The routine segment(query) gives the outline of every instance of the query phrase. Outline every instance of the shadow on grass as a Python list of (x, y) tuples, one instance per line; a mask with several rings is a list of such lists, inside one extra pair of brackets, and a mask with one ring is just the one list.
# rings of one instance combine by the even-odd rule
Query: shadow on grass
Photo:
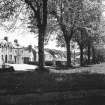
[(81, 68), (79, 66), (77, 67), (73, 66), (69, 67), (65, 66), (57, 66), (53, 67), (55, 66), (51, 66), (47, 68), (49, 68), (49, 69), (62, 70), (69, 70), (72, 69), (70, 70), (77, 68)]
[[(93, 97), (88, 97), (77, 99), (66, 100), (54, 101), (56, 100), (52, 101), (44, 101), (40, 102), (42, 101), (38, 102), (35, 103), (33, 102), (22, 104), (14, 104), (17, 105), (104, 105), (105, 103), (105, 97), (95, 96), (91, 96)], [(5, 104), (6, 105), (12, 105), (10, 104)], [(1, 104), (0, 105), (5, 105), (3, 104)]]
[(78, 73), (64, 74), (44, 72), (43, 73), (34, 71), (28, 71), (26, 72), (16, 72), (4, 73), (0, 73), (0, 95), (3, 94), (19, 94), (36, 93), (53, 92), (60, 91), (58, 92), (67, 91), (85, 90), (98, 89), (105, 89), (105, 76), (104, 74), (100, 74), (94, 73), (92, 74), (88, 72)]
[[(95, 96), (91, 96), (93, 97), (88, 97), (77, 99), (68, 100), (64, 100), (53, 102), (55, 101), (51, 102), (46, 102), (40, 103), (42, 102), (37, 103), (37, 105), (104, 105), (105, 103), (105, 97)], [(34, 104), (33, 103), (33, 105), (34, 105)]]
[(93, 65), (92, 64), (90, 65), (77, 66), (73, 65), (75, 66), (66, 67), (68, 66), (50, 66), (46, 68), (50, 69), (61, 70), (71, 70), (69, 69), (73, 70), (71, 69), (77, 69), (77, 68), (81, 69), (82, 67), (87, 68), (88, 67), (92, 67)]

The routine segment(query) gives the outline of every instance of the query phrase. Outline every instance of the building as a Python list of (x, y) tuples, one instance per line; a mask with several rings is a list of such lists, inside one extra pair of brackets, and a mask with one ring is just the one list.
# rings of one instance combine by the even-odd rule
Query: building
[(24, 47), (23, 50), (23, 57), (22, 55), (23, 59), (23, 63), (35, 62), (36, 60), (36, 52), (32, 47), (30, 44), (28, 47)]
[(12, 43), (8, 42), (8, 38), (6, 37), (2, 40), (0, 40), (0, 53), (1, 51), (0, 56), (0, 62), (1, 64), (5, 62), (6, 63), (13, 60), (13, 49), (12, 51), (13, 48)]
[[(2, 40), (0, 40), (0, 65), (2, 65), (4, 63), (8, 63), (23, 64), (23, 63), (27, 64), (31, 63), (29, 64), (35, 64), (35, 62), (38, 62), (38, 48), (36, 45), (33, 49), (31, 45), (27, 46), (29, 47), (24, 47), (19, 45), (18, 40), (14, 40), (14, 43), (9, 42), (7, 37), (6, 37)], [(45, 61), (52, 62), (55, 64), (57, 62), (66, 62), (67, 60), (66, 51), (57, 50), (55, 49), (45, 48), (44, 55), (45, 53)], [(77, 44), (74, 44), (72, 41), (71, 43), (71, 54), (73, 61), (76, 60), (77, 55), (75, 54), (77, 54), (77, 50), (78, 50)]]
[[(17, 40), (14, 40), (14, 43), (12, 43), (8, 41), (8, 37), (4, 37), (4, 39), (2, 40), (0, 40), (0, 65), (2, 65), (4, 63), (14, 63), (19, 64), (26, 63), (29, 61), (31, 61), (35, 60), (34, 56), (32, 52), (36, 52), (34, 51), (29, 49), (28, 47), (24, 48), (24, 47), (19, 45)], [(28, 58), (28, 61), (27, 60)]]
[(0, 40), (0, 53), (1, 51), (0, 56), (0, 64), (5, 63), (19, 63), (17, 64), (22, 63), (24, 62), (22, 62), (22, 58), (23, 48), (21, 46), (20, 47), (18, 43), (15, 39), (14, 42), (14, 44), (13, 44), (10, 42), (9, 42), (7, 37), (6, 37), (2, 40)]

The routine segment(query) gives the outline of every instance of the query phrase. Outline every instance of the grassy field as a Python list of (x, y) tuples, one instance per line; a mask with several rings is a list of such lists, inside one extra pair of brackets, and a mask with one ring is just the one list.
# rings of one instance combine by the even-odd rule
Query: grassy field
[(78, 67), (74, 68), (76, 67), (69, 69), (62, 68), (64, 69), (61, 68), (55, 69), (52, 68), (50, 71), (54, 73), (60, 73), (64, 74), (77, 73), (84, 72), (97, 73), (105, 74), (105, 63), (101, 63), (101, 64), (92, 65), (88, 65), (84, 67)]
[[(80, 68), (67, 70), (66, 71), (62, 70), (54, 70), (53, 73), (51, 69), (50, 73), (44, 72), (46, 73), (39, 73), (35, 71), (16, 72), (4, 73), (0, 73), (0, 95), (7, 94), (19, 94), (36, 93), (53, 92), (58, 91), (60, 92), (65, 91), (69, 91), (74, 90), (72, 91), (79, 90), (83, 89), (81, 90), (101, 89), (105, 89), (105, 74), (101, 72), (101, 73), (96, 72), (92, 72), (92, 70), (99, 71), (94, 69), (100, 69), (99, 68), (99, 67), (97, 68), (97, 64), (96, 66)], [(100, 68), (101, 66), (99, 64)], [(91, 71), (90, 69), (91, 67)]]
[[(49, 73), (47, 72), (40, 73), (36, 71), (28, 71), (0, 73), (0, 105), (9, 105), (13, 104), (18, 105), (36, 105), (34, 104), (41, 105), (66, 105), (70, 105), (68, 104), (75, 105), (91, 105), (96, 104), (94, 105), (99, 105), (102, 101), (102, 105), (105, 104), (104, 102), (105, 90), (105, 81), (104, 66), (105, 64), (100, 64), (98, 65), (94, 65), (87, 67), (78, 68), (63, 70), (65, 69), (56, 70), (51, 68)], [(73, 98), (75, 98), (75, 100), (69, 100)], [(76, 98), (80, 97), (79, 99)], [(88, 103), (89, 101), (89, 104), (86, 104)], [(90, 104), (92, 102), (93, 104)]]

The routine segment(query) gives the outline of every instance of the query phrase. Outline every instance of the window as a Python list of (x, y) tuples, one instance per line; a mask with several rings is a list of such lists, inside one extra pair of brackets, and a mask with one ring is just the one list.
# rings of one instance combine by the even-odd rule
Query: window
[(3, 47), (2, 45), (2, 50), (1, 50), (3, 53)]
[(12, 60), (12, 55), (9, 55), (9, 60)]

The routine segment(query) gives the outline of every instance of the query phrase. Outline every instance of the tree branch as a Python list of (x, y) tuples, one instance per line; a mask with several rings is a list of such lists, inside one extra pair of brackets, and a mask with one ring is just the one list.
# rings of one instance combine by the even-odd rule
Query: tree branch
[(32, 3), (33, 2), (29, 0), (25, 0), (25, 2), (29, 5), (27, 6), (31, 6), (30, 7), (34, 12), (34, 17), (36, 17), (38, 23), (37, 26), (39, 27), (41, 23), (40, 10), (39, 6), (38, 1), (35, 0), (34, 2), (36, 3), (37, 9), (37, 11), (35, 8)]
[(31, 1), (29, 0), (25, 0), (25, 2), (26, 2), (28, 6), (30, 6), (32, 10), (36, 12), (35, 8), (33, 6)]

